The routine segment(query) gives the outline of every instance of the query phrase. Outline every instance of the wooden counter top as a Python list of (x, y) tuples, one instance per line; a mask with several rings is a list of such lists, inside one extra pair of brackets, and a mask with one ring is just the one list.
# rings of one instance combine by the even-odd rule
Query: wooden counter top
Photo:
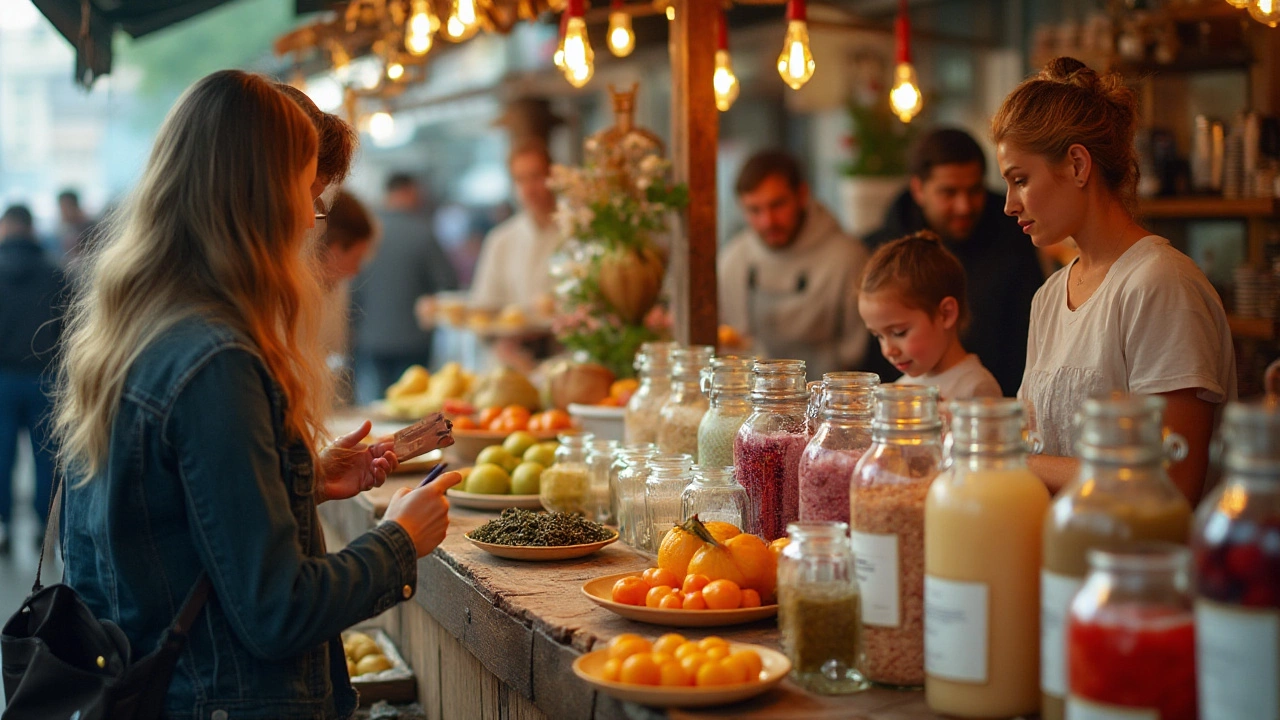
[[(629, 621), (593, 604), (580, 591), (581, 584), (600, 575), (642, 570), (651, 564), (648, 558), (619, 543), (580, 560), (540, 563), (512, 561), (494, 557), (472, 546), (462, 535), (497, 515), (454, 508), (446, 541), (428, 557), (420, 560), (418, 590), (412, 602), (422, 607), (488, 671), (550, 718), (561, 720), (629, 718), (633, 720), (668, 717), (683, 720), (707, 718), (794, 718), (880, 720), (937, 720), (925, 705), (922, 693), (873, 690), (849, 696), (827, 697), (808, 694), (787, 680), (779, 688), (753, 700), (721, 708), (663, 711), (622, 703), (592, 691), (572, 674), (571, 663), (581, 654), (602, 645), (620, 633), (631, 632), (654, 638), (668, 630), (662, 627)], [(379, 491), (350, 501), (326, 503), (319, 508), (329, 530), (344, 541), (370, 528), (384, 504), (376, 502), (399, 486), (416, 480), (395, 478)], [(678, 629), (694, 639), (712, 634), (781, 649), (775, 620), (746, 625), (706, 629)], [(425, 707), (444, 706), (438, 698), (423, 698)], [(476, 717), (497, 717), (487, 709)]]

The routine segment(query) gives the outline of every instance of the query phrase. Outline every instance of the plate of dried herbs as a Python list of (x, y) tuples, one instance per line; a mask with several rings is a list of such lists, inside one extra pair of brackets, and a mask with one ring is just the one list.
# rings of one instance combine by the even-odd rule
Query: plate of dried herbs
[(616, 541), (619, 535), (616, 531), (575, 514), (557, 513), (543, 513), (517, 508), (510, 508), (503, 511), (500, 517), (487, 523), (464, 535), (467, 540), (477, 547), (496, 556), (514, 560), (547, 561), (579, 558), (591, 554)]

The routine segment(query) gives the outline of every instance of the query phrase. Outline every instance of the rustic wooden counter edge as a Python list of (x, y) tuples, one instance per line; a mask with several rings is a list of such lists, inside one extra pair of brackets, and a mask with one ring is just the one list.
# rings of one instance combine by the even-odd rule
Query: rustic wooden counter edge
[[(591, 690), (572, 673), (571, 665), (578, 656), (620, 632), (635, 632), (651, 637), (665, 632), (662, 628), (627, 621), (592, 605), (578, 590), (585, 580), (604, 574), (644, 569), (647, 559), (625, 547), (610, 546), (587, 562), (547, 564), (557, 571), (520, 578), (524, 589), (494, 591), (497, 580), (510, 580), (512, 568), (532, 569), (538, 565), (491, 558), (471, 546), (461, 535), (495, 515), (454, 508), (448, 538), (435, 552), (420, 561), (416, 597), (378, 618), (414, 668), (419, 680), (419, 700), (431, 719), (480, 718), (630, 719), (738, 717), (767, 718), (865, 718), (869, 720), (934, 720), (919, 694), (875, 690), (838, 699), (807, 694), (789, 682), (758, 699), (726, 707), (694, 711), (663, 711), (618, 701)], [(378, 520), (376, 508), (364, 497), (322, 505), (319, 510), (332, 537), (341, 544), (371, 528)], [(683, 633), (694, 638), (719, 633), (736, 640), (778, 647), (778, 634), (773, 621), (750, 625)]]

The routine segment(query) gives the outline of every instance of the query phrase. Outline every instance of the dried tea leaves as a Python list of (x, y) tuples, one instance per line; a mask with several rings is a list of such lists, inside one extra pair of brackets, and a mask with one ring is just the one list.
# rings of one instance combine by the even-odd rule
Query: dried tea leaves
[(554, 513), (544, 513), (516, 508), (510, 508), (503, 511), (498, 519), (486, 523), (470, 533), (469, 537), (475, 541), (508, 546), (558, 547), (594, 543), (611, 539), (614, 535), (613, 531), (597, 523), (587, 520), (578, 514)]

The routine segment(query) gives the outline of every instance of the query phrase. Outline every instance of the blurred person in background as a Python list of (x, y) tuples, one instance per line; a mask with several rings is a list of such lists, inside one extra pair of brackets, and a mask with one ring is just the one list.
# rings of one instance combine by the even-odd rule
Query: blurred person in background
[[(909, 187), (901, 193), (887, 210), (883, 227), (864, 239), (871, 251), (897, 238), (928, 229), (942, 238), (944, 245), (961, 263), (966, 271), (971, 323), (963, 338), (965, 349), (977, 355), (996, 378), (1005, 396), (1013, 397), (1021, 383), (1025, 361), (1032, 299), (1045, 277), (1036, 249), (1027, 242), (1016, 220), (1003, 213), (1003, 198), (987, 189), (984, 180), (987, 164), (984, 152), (971, 135), (959, 129), (941, 128), (922, 136), (912, 148), (908, 160), (910, 176)], [(877, 352), (869, 353), (867, 366), (888, 382), (901, 374)]]
[(349, 332), (350, 280), (358, 275), (365, 259), (374, 244), (375, 230), (371, 215), (359, 200), (345, 190), (339, 190), (334, 197), (323, 220), (323, 232), (318, 248), (325, 300), (325, 308), (322, 318), (321, 342), (327, 354), (329, 367), (341, 381), (338, 391), (344, 400), (351, 401)]
[(60, 225), (59, 230), (59, 252), (66, 257), (68, 263), (74, 263), (84, 254), (96, 224), (81, 207), (78, 192), (73, 189), (65, 189), (57, 195)]
[(410, 365), (431, 363), (433, 330), (420, 328), (415, 317), (415, 303), (419, 297), (458, 288), (453, 266), (433, 236), (429, 219), (422, 211), (422, 192), (417, 179), (403, 173), (395, 173), (387, 179), (384, 208), (376, 214), (382, 231), (378, 248), (352, 285), (357, 397), (362, 405), (376, 400)]
[(749, 226), (732, 239), (724, 249), (718, 263), (719, 298), (722, 322), (754, 341), (754, 351), (765, 357), (805, 360), (809, 377), (820, 377), (823, 373), (857, 368), (868, 348), (868, 334), (857, 309), (858, 281), (868, 254), (862, 244), (845, 234), (832, 214), (811, 196), (796, 159), (781, 151), (764, 151), (748, 159), (738, 176), (734, 190)]
[(8, 552), (13, 508), (11, 487), (19, 432), (24, 430), (28, 433), (35, 462), (36, 488), (33, 505), (40, 527), (38, 538), (42, 536), (49, 505), (56, 455), (50, 432), (52, 369), (61, 330), (62, 309), (66, 299), (67, 281), (57, 263), (39, 244), (35, 237), (31, 212), (24, 205), (12, 205), (0, 217), (0, 552)]

